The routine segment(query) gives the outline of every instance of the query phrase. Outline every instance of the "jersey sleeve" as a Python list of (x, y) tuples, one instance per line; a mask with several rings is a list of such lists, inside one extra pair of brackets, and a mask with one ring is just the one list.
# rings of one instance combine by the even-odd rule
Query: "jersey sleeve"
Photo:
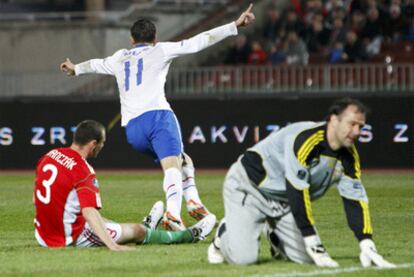
[(78, 197), (81, 209), (87, 207), (91, 207), (99, 209), (102, 207), (100, 195), (99, 190), (98, 182), (94, 175), (89, 175), (86, 179), (75, 185), (75, 187)]
[(170, 60), (179, 56), (198, 52), (210, 46), (211, 46), (229, 36), (236, 35), (238, 34), (237, 28), (235, 22), (233, 22), (201, 33), (193, 37), (177, 42), (167, 42), (159, 43), (167, 59)]
[(360, 240), (367, 238), (371, 238), (373, 233), (370, 216), (368, 202), (368, 198), (364, 187), (361, 181), (361, 177), (359, 156), (354, 145), (344, 157), (342, 161), (344, 168), (344, 173), (338, 183), (338, 190), (343, 199), (344, 207), (347, 218), (348, 224), (356, 237)]
[(341, 196), (347, 199), (358, 201), (363, 201), (368, 203), (368, 198), (365, 190), (363, 185), (361, 181), (361, 177), (360, 162), (359, 155), (354, 145), (353, 147), (348, 150), (346, 149), (342, 155), (341, 162), (343, 166), (343, 173), (338, 183), (338, 190)]
[(109, 56), (103, 59), (92, 59), (75, 65), (75, 72), (76, 76), (80, 75), (93, 73), (98, 74), (115, 75), (115, 71), (116, 65), (122, 56), (125, 50), (126, 49), (121, 49), (116, 52), (111, 56)]
[(301, 190), (294, 188), (292, 184), (286, 179), (286, 189), (287, 195), (293, 216), (298, 227), (304, 237), (316, 234), (314, 226), (315, 222), (313, 216), (309, 191), (309, 188)]
[(286, 178), (293, 187), (298, 190), (303, 190), (309, 187), (308, 178), (309, 180), (309, 172), (308, 167), (306, 164), (299, 161), (297, 152), (300, 147), (297, 146), (299, 138), (293, 136), (285, 140), (284, 154), (285, 170), (285, 174)]
[(354, 233), (355, 237), (360, 241), (366, 238), (372, 238), (373, 230), (370, 217), (369, 211), (368, 202), (361, 200), (357, 201), (342, 197), (347, 218), (348, 224), (351, 229)]
[(309, 174), (308, 167), (304, 164), (300, 162), (295, 151), (298, 147), (296, 146), (298, 138), (294, 139), (286, 139), (285, 151), (286, 189), (287, 197), (296, 223), (301, 232), (304, 237), (316, 234), (314, 226), (315, 223), (312, 210), (309, 189)]

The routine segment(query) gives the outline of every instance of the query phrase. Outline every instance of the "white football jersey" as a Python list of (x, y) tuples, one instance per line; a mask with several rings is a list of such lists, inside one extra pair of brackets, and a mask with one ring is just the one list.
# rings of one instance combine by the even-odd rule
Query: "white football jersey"
[(121, 125), (126, 126), (129, 121), (145, 112), (153, 110), (172, 110), (166, 99), (164, 88), (169, 67), (174, 58), (184, 55), (198, 52), (218, 42), (231, 35), (237, 35), (237, 28), (235, 22), (233, 22), (199, 34), (189, 39), (176, 42), (161, 42), (154, 45), (144, 44), (139, 44), (131, 49), (123, 49), (119, 50), (112, 55), (104, 59), (92, 59), (76, 65), (75, 70), (76, 75), (91, 73), (106, 74), (112, 75), (116, 77), (120, 95), (122, 121)]

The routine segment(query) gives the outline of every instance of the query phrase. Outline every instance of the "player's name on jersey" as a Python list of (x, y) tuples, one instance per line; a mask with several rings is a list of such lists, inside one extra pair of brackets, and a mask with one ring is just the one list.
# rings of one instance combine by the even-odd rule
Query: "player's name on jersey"
[(67, 156), (57, 150), (52, 150), (46, 155), (51, 158), (57, 162), (70, 170), (72, 170), (75, 165), (77, 165), (73, 158)]

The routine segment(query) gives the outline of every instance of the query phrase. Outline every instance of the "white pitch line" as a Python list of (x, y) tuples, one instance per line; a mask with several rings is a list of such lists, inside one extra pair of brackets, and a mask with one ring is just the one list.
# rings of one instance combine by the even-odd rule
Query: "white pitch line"
[(331, 275), (343, 273), (348, 273), (360, 271), (377, 270), (388, 270), (406, 268), (412, 268), (414, 267), (414, 263), (408, 263), (404, 264), (396, 265), (396, 268), (388, 268), (368, 267), (370, 268), (356, 267), (341, 268), (331, 269), (324, 269), (306, 272), (300, 272), (296, 271), (284, 273), (280, 273), (271, 275), (254, 275), (252, 276), (269, 277), (293, 277), (310, 276), (327, 275)]

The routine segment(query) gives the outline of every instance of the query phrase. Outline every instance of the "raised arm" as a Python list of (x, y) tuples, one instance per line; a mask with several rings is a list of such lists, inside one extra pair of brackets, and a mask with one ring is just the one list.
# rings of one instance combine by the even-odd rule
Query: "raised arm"
[(175, 58), (182, 55), (194, 53), (198, 52), (219, 42), (229, 36), (236, 35), (238, 34), (238, 28), (247, 26), (253, 23), (255, 19), (255, 17), (252, 11), (253, 6), (251, 3), (248, 8), (240, 15), (238, 19), (232, 22), (215, 28), (201, 33), (195, 36), (188, 39), (177, 42), (169, 42), (159, 43), (168, 60)]
[(69, 76), (88, 74), (92, 73), (99, 74), (114, 75), (115, 68), (118, 61), (124, 52), (126, 50), (121, 49), (114, 54), (103, 59), (93, 59), (82, 62), (78, 64), (74, 64), (68, 57), (64, 62), (60, 64), (60, 70), (65, 73)]

